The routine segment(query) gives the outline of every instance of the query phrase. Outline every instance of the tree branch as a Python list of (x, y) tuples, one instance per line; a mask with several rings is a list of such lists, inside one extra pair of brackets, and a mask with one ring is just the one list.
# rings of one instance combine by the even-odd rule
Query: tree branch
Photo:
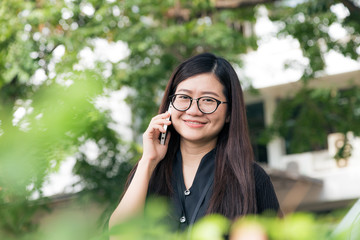
[(215, 3), (215, 7), (218, 9), (229, 9), (245, 7), (254, 6), (258, 4), (262, 4), (267, 3), (274, 2), (277, 0), (217, 0)]
[(360, 7), (356, 6), (351, 0), (339, 0), (350, 12), (355, 14), (357, 14), (355, 13), (360, 14)]

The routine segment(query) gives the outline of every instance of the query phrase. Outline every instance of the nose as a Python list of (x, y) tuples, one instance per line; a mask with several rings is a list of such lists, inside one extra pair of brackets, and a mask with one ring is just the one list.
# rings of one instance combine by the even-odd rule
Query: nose
[(186, 111), (187, 114), (192, 115), (202, 115), (203, 113), (199, 110), (197, 102), (197, 100), (193, 100), (191, 104), (189, 109), (187, 110)]

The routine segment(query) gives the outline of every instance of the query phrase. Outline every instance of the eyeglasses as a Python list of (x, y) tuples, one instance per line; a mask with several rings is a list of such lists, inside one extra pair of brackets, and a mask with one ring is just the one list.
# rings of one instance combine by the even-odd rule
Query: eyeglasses
[(203, 113), (205, 114), (209, 114), (215, 112), (220, 104), (226, 104), (227, 102), (220, 101), (212, 97), (208, 97), (206, 96), (195, 99), (194, 99), (187, 95), (183, 94), (174, 94), (169, 97), (172, 104), (175, 109), (179, 111), (186, 111), (191, 107), (192, 103), (193, 100), (197, 102), (198, 109)]

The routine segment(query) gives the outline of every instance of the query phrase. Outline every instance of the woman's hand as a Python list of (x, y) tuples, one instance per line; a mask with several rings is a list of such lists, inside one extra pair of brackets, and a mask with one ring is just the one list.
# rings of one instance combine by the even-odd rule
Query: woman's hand
[(161, 133), (165, 133), (164, 125), (170, 126), (172, 122), (166, 119), (171, 115), (167, 111), (166, 113), (160, 114), (152, 118), (147, 129), (143, 135), (143, 154), (140, 163), (145, 162), (153, 169), (155, 169), (156, 165), (165, 157), (167, 150), (170, 138), (170, 132), (168, 132), (166, 138), (165, 145), (160, 144), (159, 137)]
[(160, 114), (154, 117), (151, 121), (147, 129), (143, 135), (143, 154), (141, 159), (138, 164), (136, 171), (129, 186), (119, 204), (113, 213), (109, 221), (109, 226), (110, 228), (119, 223), (141, 212), (145, 204), (149, 182), (153, 171), (158, 163), (164, 158), (169, 144), (170, 134), (166, 137), (165, 145), (160, 144), (160, 140), (159, 139), (160, 133), (165, 133), (164, 125), (170, 126), (171, 122), (167, 118), (171, 115), (167, 111), (166, 113)]

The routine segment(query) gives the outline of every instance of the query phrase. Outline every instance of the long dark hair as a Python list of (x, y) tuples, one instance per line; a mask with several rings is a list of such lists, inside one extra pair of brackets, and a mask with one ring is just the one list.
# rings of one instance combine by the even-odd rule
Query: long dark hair
[[(180, 64), (173, 73), (168, 83), (159, 109), (159, 113), (165, 112), (170, 104), (169, 100), (169, 96), (174, 94), (179, 83), (193, 76), (204, 73), (213, 73), (224, 87), (224, 93), (228, 102), (228, 114), (231, 120), (225, 124), (218, 137), (217, 144), (214, 182), (212, 195), (207, 213), (219, 213), (231, 219), (247, 214), (256, 213), (256, 206), (255, 185), (253, 173), (253, 152), (249, 136), (247, 121), (242, 89), (236, 73), (230, 63), (224, 59), (216, 56), (210, 53), (204, 53), (193, 57)], [(171, 181), (172, 179), (172, 163), (179, 148), (180, 136), (171, 125), (168, 129), (171, 133), (171, 137), (166, 155), (162, 161), (158, 164), (150, 180), (149, 187), (149, 192), (153, 194), (169, 196), (173, 193)], [(135, 172), (136, 165), (130, 174), (127, 185)]]

